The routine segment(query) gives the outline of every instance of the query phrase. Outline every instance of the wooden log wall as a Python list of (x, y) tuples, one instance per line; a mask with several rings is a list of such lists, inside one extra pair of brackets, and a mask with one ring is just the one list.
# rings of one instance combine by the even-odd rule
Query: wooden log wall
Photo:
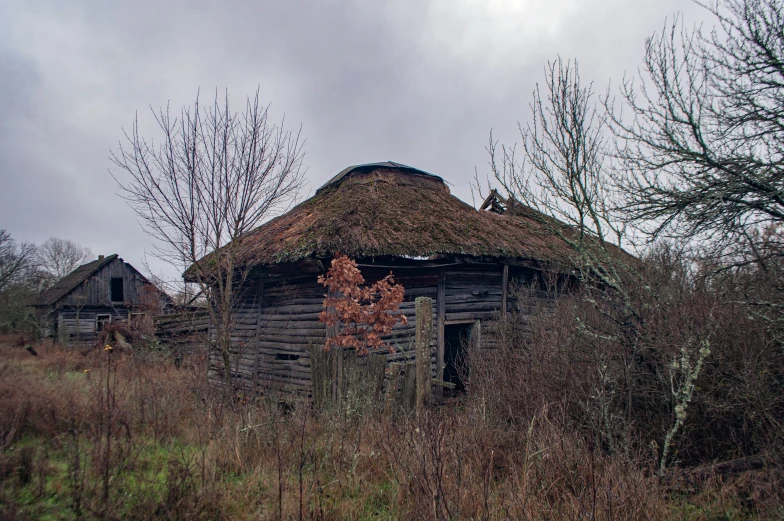
[[(508, 312), (515, 315), (516, 326), (526, 340), (531, 337), (532, 317), (544, 312), (548, 313), (554, 310), (553, 293), (544, 289), (544, 283), (540, 278), (527, 272), (517, 272), (510, 276), (508, 299)], [(493, 336), (490, 346), (495, 347), (497, 341)]]
[[(259, 385), (265, 388), (305, 395), (310, 393), (311, 387), (310, 352), (314, 346), (322, 346), (326, 336), (326, 326), (317, 319), (323, 308), (325, 288), (316, 282), (317, 275), (309, 275), (304, 277), (292, 277), (281, 280), (265, 280), (263, 284), (263, 300), (259, 309), (255, 346), (258, 354), (257, 377)], [(257, 283), (257, 294), (261, 293), (261, 283)]]
[[(235, 308), (232, 338), (232, 372), (239, 387), (255, 392), (273, 390), (301, 395), (311, 395), (312, 388), (311, 361), (313, 350), (323, 345), (327, 333), (325, 325), (317, 319), (322, 310), (325, 288), (316, 282), (317, 274), (294, 276), (269, 276), (254, 278), (246, 283), (245, 296)], [(383, 348), (374, 352), (385, 357), (385, 365), (396, 364), (395, 371), (404, 373), (414, 359), (416, 322), (414, 309), (416, 297), (425, 296), (432, 299), (431, 376), (437, 378), (439, 345), (444, 342), (443, 328), (451, 323), (467, 323), (479, 321), (481, 329), (500, 317), (503, 306), (512, 312), (517, 302), (508, 289), (518, 281), (525, 281), (531, 270), (505, 268), (502, 264), (492, 265), (464, 265), (442, 268), (402, 267), (393, 269), (396, 281), (405, 286), (405, 297), (399, 311), (408, 318), (408, 324), (397, 324), (384, 339), (394, 351)], [(390, 269), (359, 265), (365, 279), (371, 282), (388, 274)], [(222, 362), (219, 354), (212, 353), (210, 379), (221, 381)], [(496, 340), (493, 334), (480, 334), (481, 348), (494, 348)], [(405, 382), (405, 373), (395, 381)]]
[(210, 326), (210, 321), (208, 311), (201, 309), (193, 309), (188, 311), (156, 316), (154, 324), (156, 338), (163, 344), (178, 353), (190, 353), (202, 351), (207, 343)]
[[(318, 321), (318, 315), (323, 309), (324, 287), (318, 284), (314, 274), (306, 277), (259, 277), (247, 280), (243, 297), (234, 308), (231, 339), (232, 343), (232, 374), (235, 384), (248, 391), (259, 392), (271, 390), (308, 396), (311, 389), (310, 350), (312, 346), (322, 346), (325, 339), (325, 325)], [(210, 358), (209, 378), (217, 383), (222, 380), (222, 359), (219, 353), (212, 352)]]

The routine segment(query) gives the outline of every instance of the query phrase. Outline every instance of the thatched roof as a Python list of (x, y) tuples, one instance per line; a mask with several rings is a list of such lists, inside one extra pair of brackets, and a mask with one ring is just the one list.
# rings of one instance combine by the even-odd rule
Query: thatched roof
[(346, 169), (318, 190), (314, 196), (295, 207), (291, 211), (268, 222), (246, 235), (242, 240), (248, 263), (267, 265), (311, 259), (331, 258), (338, 251), (355, 258), (388, 256), (428, 258), (456, 255), (486, 258), (523, 259), (538, 261), (565, 261), (568, 256), (568, 247), (548, 232), (548, 227), (532, 216), (523, 214), (507, 215), (478, 210), (454, 196), (441, 178), (398, 163), (376, 163)]
[(117, 254), (113, 254), (108, 256), (102, 256), (95, 260), (80, 266), (70, 273), (56, 282), (53, 286), (42, 293), (36, 305), (39, 306), (50, 306), (54, 304), (107, 264), (117, 258)]

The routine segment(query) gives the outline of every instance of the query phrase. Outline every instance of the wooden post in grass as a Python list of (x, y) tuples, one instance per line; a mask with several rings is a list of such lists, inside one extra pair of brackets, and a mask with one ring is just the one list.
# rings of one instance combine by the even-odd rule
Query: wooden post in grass
[(418, 297), (415, 301), (416, 325), (416, 407), (417, 414), (430, 404), (431, 384), (431, 369), (430, 346), (432, 335), (432, 299), (427, 297)]

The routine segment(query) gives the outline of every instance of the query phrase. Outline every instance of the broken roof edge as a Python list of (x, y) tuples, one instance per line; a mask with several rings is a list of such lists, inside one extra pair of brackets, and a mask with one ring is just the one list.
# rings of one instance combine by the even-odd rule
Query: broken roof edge
[(380, 169), (401, 170), (412, 174), (431, 178), (443, 182), (445, 180), (439, 176), (430, 173), (407, 165), (390, 161), (385, 162), (371, 163), (349, 166), (341, 171), (316, 190), (316, 194), (331, 186), (336, 186), (345, 178), (356, 172), (369, 172)]

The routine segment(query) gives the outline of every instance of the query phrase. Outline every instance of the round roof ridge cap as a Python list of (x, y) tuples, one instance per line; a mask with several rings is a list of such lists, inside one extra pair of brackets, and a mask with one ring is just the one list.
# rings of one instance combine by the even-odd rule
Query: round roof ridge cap
[(316, 190), (317, 194), (328, 187), (338, 185), (344, 179), (354, 173), (365, 172), (369, 172), (381, 169), (397, 170), (406, 171), (412, 174), (430, 178), (445, 183), (443, 178), (434, 174), (425, 171), (420, 169), (403, 164), (391, 161), (370, 163), (349, 166), (341, 171)]

